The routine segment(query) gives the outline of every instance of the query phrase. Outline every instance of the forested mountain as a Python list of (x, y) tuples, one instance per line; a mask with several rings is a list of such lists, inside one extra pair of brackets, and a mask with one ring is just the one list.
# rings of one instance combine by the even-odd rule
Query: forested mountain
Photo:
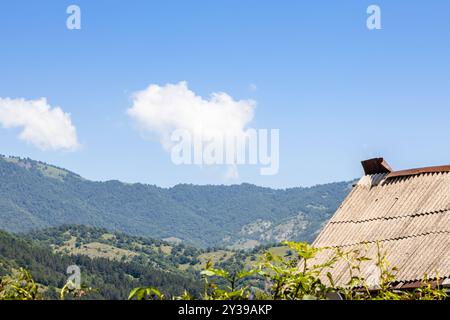
[(222, 248), (216, 248), (200, 249), (195, 247), (187, 246), (182, 243), (171, 243), (161, 240), (133, 236), (116, 232), (112, 233), (105, 229), (74, 225), (66, 225), (58, 227), (53, 227), (20, 235), (22, 238), (50, 249), (55, 253), (72, 256), (86, 256), (92, 258), (103, 258), (113, 261), (129, 262), (141, 265), (149, 265), (158, 270), (168, 271), (177, 274), (180, 270), (184, 276), (199, 279), (199, 271), (203, 270), (209, 261), (215, 266), (228, 267), (238, 264), (242, 268), (246, 266), (252, 266), (264, 249), (275, 255), (285, 255), (288, 247), (278, 244), (270, 244), (249, 250), (229, 250)]
[(267, 248), (273, 255), (284, 256), (288, 250), (285, 246), (262, 247), (249, 251), (235, 251), (220, 249), (200, 249), (179, 244), (173, 244), (160, 240), (131, 236), (121, 233), (112, 233), (104, 229), (72, 225), (65, 225), (22, 234), (13, 235), (0, 230), (0, 278), (20, 268), (26, 268), (40, 286), (45, 298), (58, 299), (60, 290), (67, 281), (69, 276), (66, 272), (68, 266), (75, 265), (80, 268), (83, 286), (95, 289), (88, 294), (87, 299), (126, 299), (132, 288), (140, 286), (156, 286), (166, 295), (181, 294), (185, 290), (197, 296), (202, 289), (200, 272), (206, 267), (207, 262), (211, 262), (214, 266), (226, 268), (228, 270), (240, 270), (246, 267), (254, 267), (254, 263), (262, 256), (262, 251)]
[(246, 184), (227, 186), (208, 186), (178, 185), (172, 188), (162, 188), (151, 185), (122, 183), (118, 181), (96, 182), (87, 180), (72, 172), (33, 160), (1, 156), (0, 161), (0, 218), (1, 228), (13, 232), (22, 232), (67, 224), (85, 225), (123, 232), (128, 234), (162, 239), (167, 238), (176, 241), (181, 240), (186, 243), (204, 247), (219, 246), (232, 246), (236, 248), (252, 247), (260, 243), (275, 242), (286, 239), (311, 241), (324, 222), (329, 218), (351, 188), (351, 182), (334, 183), (307, 188), (294, 188), (283, 190), (277, 190)]
[(82, 255), (94, 258), (104, 258), (113, 261), (130, 262), (134, 262), (145, 265), (150, 265), (156, 269), (174, 272), (176, 273), (180, 270), (189, 270), (189, 267), (200, 263), (199, 257), (207, 252), (194, 247), (187, 246), (182, 243), (177, 244), (155, 239), (132, 236), (117, 232), (113, 233), (105, 229), (88, 227), (79, 225), (64, 225), (66, 226), (53, 227), (19, 235), (22, 237), (47, 248), (51, 248), (54, 253), (58, 253), (66, 255)]
[(12, 235), (0, 230), (0, 278), (15, 269), (22, 268), (29, 270), (36, 282), (43, 286), (46, 298), (58, 298), (58, 292), (65, 284), (68, 278), (66, 271), (68, 266), (76, 265), (81, 269), (82, 284), (96, 289), (89, 294), (88, 299), (126, 299), (129, 293), (134, 287), (148, 285), (160, 287), (165, 294), (179, 294), (186, 290), (196, 293), (200, 293), (201, 287), (200, 282), (194, 279), (193, 275), (181, 270), (163, 270), (158, 267), (158, 259), (155, 267), (147, 259), (117, 260), (105, 258), (92, 258), (82, 254), (55, 253), (49, 246), (37, 241), (29, 240), (34, 236), (25, 236)]

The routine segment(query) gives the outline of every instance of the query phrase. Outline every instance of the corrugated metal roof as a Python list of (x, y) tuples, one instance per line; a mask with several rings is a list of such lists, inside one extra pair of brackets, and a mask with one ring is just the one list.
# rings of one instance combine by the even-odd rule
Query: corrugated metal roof
[[(385, 250), (387, 259), (392, 267), (397, 267), (399, 271), (396, 274), (396, 280), (400, 282), (418, 281), (423, 280), (425, 273), (430, 278), (441, 278), (450, 276), (450, 257), (449, 253), (450, 243), (450, 232), (431, 234), (380, 242), (383, 253)], [(364, 245), (361, 244), (343, 248), (347, 251), (358, 248), (362, 250), (362, 255), (372, 257), (371, 261), (361, 263), (361, 273), (367, 280), (377, 269), (375, 264), (378, 250), (376, 243), (371, 243)], [(336, 283), (344, 285), (350, 280), (349, 265), (343, 260), (339, 260), (330, 271)], [(314, 262), (315, 263), (324, 263), (330, 256), (332, 250), (326, 250), (319, 253)]]
[[(419, 174), (393, 177), (385, 173), (365, 176), (356, 184), (351, 192), (319, 235), (314, 243), (315, 247), (341, 247), (348, 250), (360, 247), (367, 249), (367, 255), (374, 260), (363, 264), (362, 272), (366, 277), (373, 271), (377, 252), (376, 247), (377, 241), (382, 245), (383, 251), (387, 251), (387, 257), (391, 265), (398, 268), (397, 280), (402, 282), (422, 280), (426, 272), (433, 279), (438, 271), (440, 277), (450, 277), (450, 172), (424, 172)], [(339, 284), (345, 284), (349, 278), (348, 265), (341, 261), (330, 271)], [(322, 262), (330, 256), (331, 250), (326, 250), (319, 254), (316, 262)]]

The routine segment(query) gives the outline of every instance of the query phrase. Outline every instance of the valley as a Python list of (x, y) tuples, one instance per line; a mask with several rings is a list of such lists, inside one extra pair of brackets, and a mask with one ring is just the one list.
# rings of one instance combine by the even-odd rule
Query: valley
[(122, 183), (118, 181), (97, 182), (88, 180), (68, 170), (30, 159), (0, 156), (0, 231), (0, 277), (23, 268), (28, 269), (47, 297), (54, 300), (67, 279), (66, 267), (73, 265), (80, 267), (84, 284), (96, 290), (89, 295), (89, 299), (126, 299), (132, 288), (151, 285), (160, 288), (165, 295), (177, 295), (186, 290), (195, 296), (200, 294), (202, 286), (201, 272), (208, 265), (227, 270), (239, 270), (253, 268), (262, 258), (263, 252), (282, 257), (292, 255), (289, 249), (281, 244), (285, 240), (311, 242), (350, 190), (353, 182), (340, 182), (306, 188), (296, 188), (277, 190), (248, 184), (199, 186), (182, 184), (167, 189), (151, 185)]

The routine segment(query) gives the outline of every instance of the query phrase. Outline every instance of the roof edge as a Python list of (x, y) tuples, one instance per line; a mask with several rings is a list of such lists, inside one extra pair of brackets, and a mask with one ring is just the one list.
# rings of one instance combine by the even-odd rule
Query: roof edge
[(404, 170), (398, 171), (394, 171), (388, 174), (386, 178), (387, 179), (395, 178), (400, 177), (412, 176), (417, 175), (429, 173), (437, 173), (450, 172), (450, 165), (445, 165), (443, 166), (435, 166), (419, 168)]

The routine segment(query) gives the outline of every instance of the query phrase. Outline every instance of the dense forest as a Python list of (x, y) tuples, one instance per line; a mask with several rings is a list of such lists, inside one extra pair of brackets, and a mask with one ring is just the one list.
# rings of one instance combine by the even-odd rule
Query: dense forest
[(200, 249), (182, 244), (169, 243), (161, 240), (127, 235), (117, 232), (112, 233), (105, 229), (74, 225), (64, 225), (16, 235), (0, 231), (0, 277), (22, 268), (28, 270), (36, 282), (44, 287), (45, 298), (55, 299), (68, 278), (67, 266), (76, 265), (81, 268), (83, 283), (88, 287), (97, 288), (89, 294), (89, 299), (125, 299), (131, 289), (145, 284), (160, 288), (161, 292), (167, 296), (182, 292), (186, 290), (196, 297), (200, 291), (201, 271), (211, 262), (217, 267), (229, 270), (238, 270), (249, 267), (262, 257), (262, 252), (268, 250), (277, 256), (288, 256), (292, 253), (287, 247), (273, 244), (258, 247), (251, 250), (225, 250), (221, 248)]
[(139, 259), (118, 261), (106, 258), (94, 258), (83, 254), (75, 255), (56, 253), (47, 246), (38, 241), (31, 240), (35, 235), (28, 237), (19, 236), (0, 231), (0, 277), (11, 273), (13, 269), (25, 268), (30, 271), (36, 282), (44, 287), (45, 297), (54, 299), (58, 297), (58, 293), (68, 280), (67, 267), (71, 265), (77, 265), (82, 270), (82, 281), (87, 286), (96, 289), (89, 294), (89, 299), (126, 299), (130, 291), (137, 286), (148, 285), (157, 286), (166, 294), (175, 294), (184, 289), (197, 294), (201, 287), (198, 281), (191, 274), (179, 270), (175, 272), (152, 265), (148, 260), (140, 261)]
[(88, 227), (79, 225), (65, 225), (36, 231), (20, 235), (24, 238), (39, 244), (44, 247), (52, 248), (54, 252), (69, 255), (85, 255), (94, 258), (102, 257), (111, 260), (135, 262), (139, 264), (148, 264), (160, 270), (173, 271), (180, 269), (180, 266), (185, 266), (184, 270), (200, 263), (199, 257), (208, 251), (178, 243), (169, 243), (162, 240), (133, 236), (118, 232), (112, 233), (105, 229)]
[(156, 186), (140, 184), (128, 184), (117, 181), (97, 182), (89, 181), (70, 171), (29, 159), (0, 156), (0, 218), (2, 229), (12, 232), (22, 232), (67, 224), (85, 225), (123, 232), (128, 234), (162, 239), (169, 238), (174, 241), (181, 241), (205, 248), (217, 246), (254, 247), (258, 245), (282, 240), (311, 241), (322, 226), (330, 217), (352, 187), (350, 182), (335, 183), (307, 188), (294, 188), (283, 190), (277, 190), (246, 184), (227, 186), (210, 186), (178, 185), (172, 188), (161, 188)]
[[(91, 241), (112, 239), (112, 234), (83, 227), (72, 226), (65, 229), (55, 229), (40, 235), (29, 235), (42, 239), (34, 243), (0, 231), (0, 300), (85, 299), (89, 299), (188, 300), (196, 299), (211, 300), (319, 300), (327, 299), (364, 300), (444, 300), (449, 298), (448, 288), (431, 279), (424, 278), (417, 287), (400, 289), (395, 279), (398, 269), (389, 263), (386, 252), (379, 243), (376, 260), (369, 258), (361, 248), (316, 248), (306, 243), (286, 242), (282, 244), (287, 248), (284, 254), (277, 255), (267, 249), (260, 252), (260, 260), (241, 266), (233, 263), (225, 267), (216, 265), (208, 260), (197, 280), (190, 279), (181, 269), (173, 273), (142, 265), (123, 261), (119, 263), (112, 257), (105, 259), (90, 258), (85, 255), (67, 254), (56, 254), (41, 246), (40, 241), (48, 242), (50, 234), (69, 236), (68, 240), (62, 239), (62, 244), (71, 242), (75, 235), (87, 233)], [(333, 275), (329, 272), (341, 258), (352, 267), (347, 270), (350, 280), (342, 285), (336, 285)], [(72, 284), (72, 289), (67, 289), (71, 283), (64, 274), (65, 266), (75, 263), (83, 270), (83, 279), (81, 285)], [(375, 267), (379, 276), (376, 284), (369, 282), (361, 271), (367, 262)], [(322, 250), (330, 251), (330, 259), (320, 263), (313, 263), (315, 256)], [(234, 256), (240, 264), (247, 259), (246, 253), (241, 251)], [(167, 244), (150, 242), (148, 247), (154, 249)], [(126, 237), (117, 242), (113, 239), (112, 243), (127, 244)], [(134, 243), (141, 245), (138, 239), (129, 238)]]
[(282, 239), (311, 241), (351, 188), (351, 182), (335, 183), (308, 188), (277, 190), (247, 184), (228, 186), (208, 186), (178, 185), (172, 188), (162, 188), (150, 185), (124, 183), (117, 181), (97, 182), (89, 181), (70, 171), (30, 159), (0, 156), (0, 223), (0, 271), (0, 278), (24, 267), (40, 286), (45, 298), (55, 299), (67, 280), (67, 266), (75, 265), (81, 268), (84, 286), (95, 288), (89, 295), (89, 299), (126, 299), (133, 288), (144, 286), (156, 287), (166, 296), (173, 296), (185, 290), (195, 297), (200, 297), (202, 288), (201, 271), (209, 264), (229, 270), (237, 270), (248, 267), (261, 258), (263, 250), (269, 250), (276, 256), (290, 256), (290, 250), (277, 244)]

